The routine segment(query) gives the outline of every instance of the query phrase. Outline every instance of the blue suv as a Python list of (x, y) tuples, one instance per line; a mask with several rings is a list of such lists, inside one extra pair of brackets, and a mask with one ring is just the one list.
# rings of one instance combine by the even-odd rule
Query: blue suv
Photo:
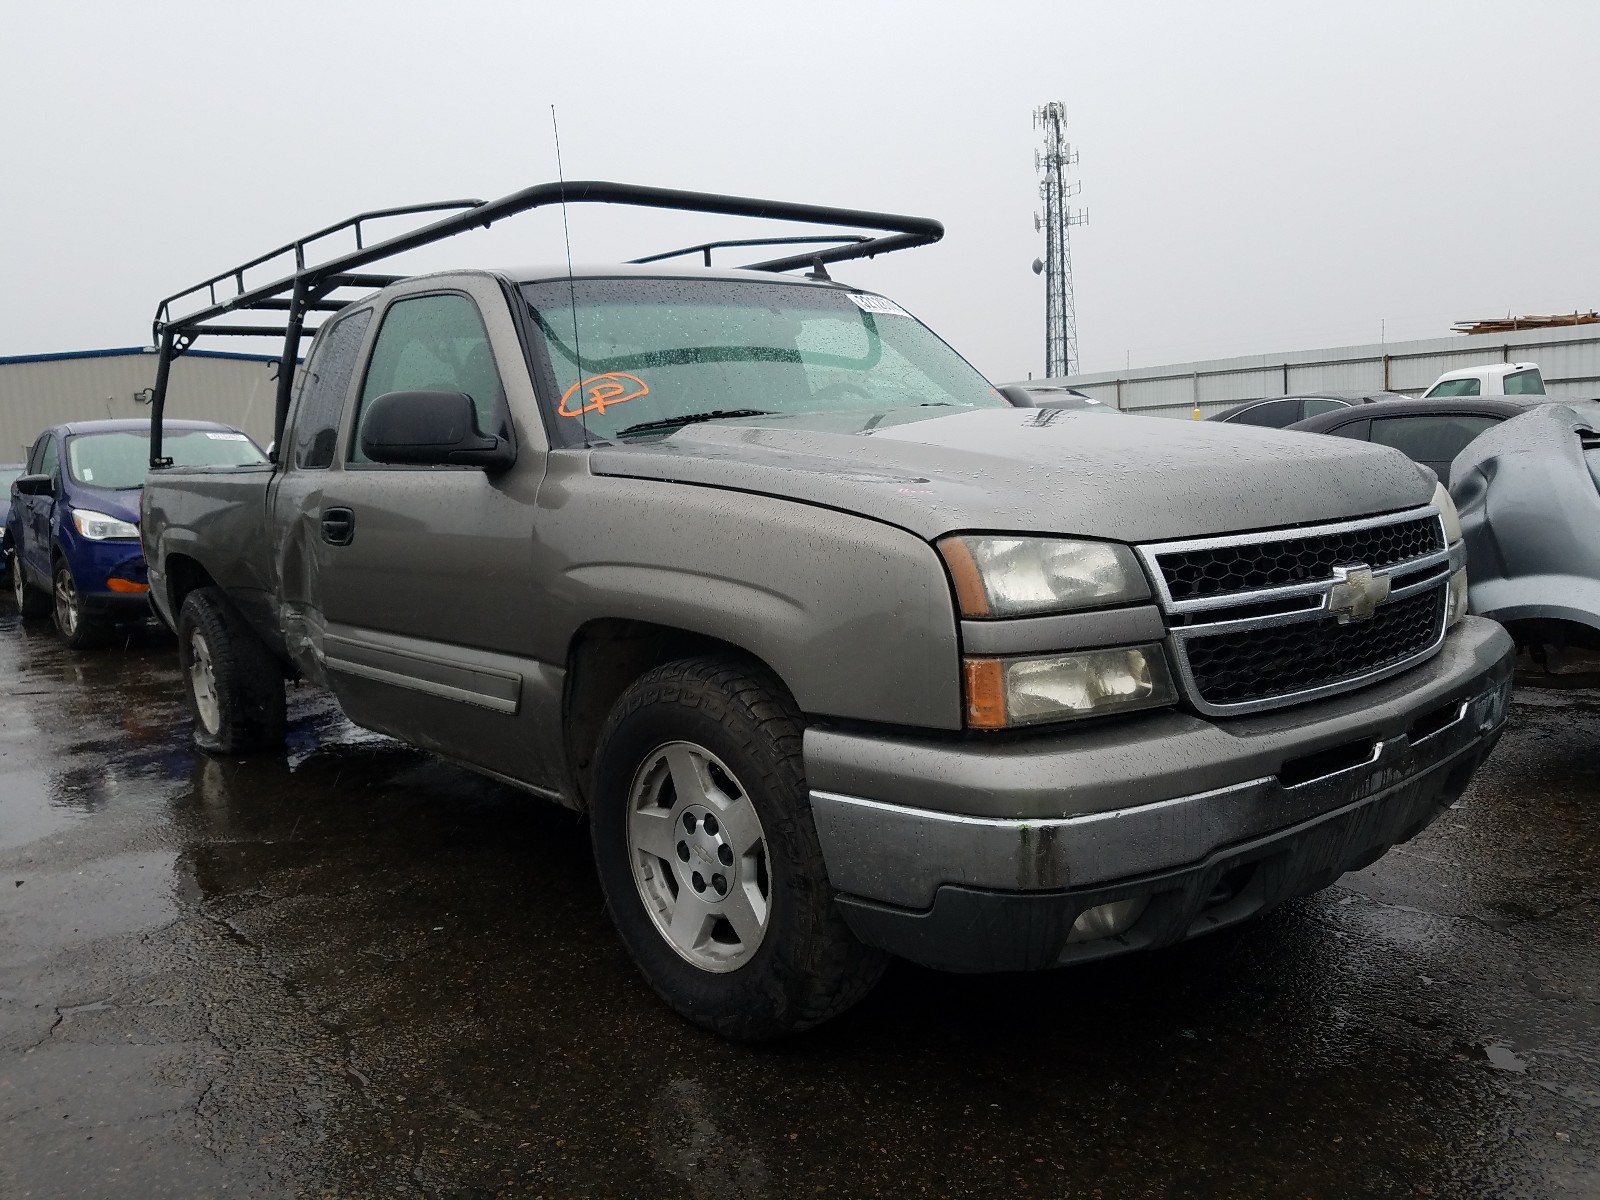
[[(16, 602), (24, 619), (53, 615), (58, 631), (72, 648), (87, 648), (104, 641), (114, 624), (148, 618), (148, 581), (139, 532), (140, 504), (149, 458), (149, 422), (138, 420), (99, 420), (60, 425), (42, 432), (30, 451), (25, 472), (12, 482), (6, 541)], [(265, 455), (245, 434), (220, 423), (174, 420), (163, 423), (163, 453), (179, 466), (225, 466), (264, 463)]]

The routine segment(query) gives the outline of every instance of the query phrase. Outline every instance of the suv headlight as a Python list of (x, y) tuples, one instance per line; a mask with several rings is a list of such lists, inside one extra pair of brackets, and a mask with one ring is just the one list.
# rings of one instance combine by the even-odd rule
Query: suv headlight
[(1176, 703), (1176, 693), (1161, 645), (1153, 644), (1013, 659), (970, 657), (965, 660), (967, 726), (976, 729), (1000, 729), (1104, 715)]
[[(1448, 547), (1455, 548), (1463, 542), (1463, 535), (1457, 510), (1449, 493), (1442, 483), (1437, 485), (1432, 501), (1440, 511)], [(1447, 627), (1454, 626), (1467, 614), (1469, 584), (1466, 570), (1464, 566), (1452, 574), (1449, 584)]]
[(89, 510), (75, 510), (73, 514), (74, 523), (80, 535), (91, 540), (103, 540), (123, 538), (136, 539), (140, 536), (138, 526), (109, 515)]
[(1130, 548), (1118, 544), (1071, 539), (955, 534), (936, 543), (953, 582), (961, 615), (967, 618), (1005, 618), (1111, 605), (1149, 598), (1149, 588)]

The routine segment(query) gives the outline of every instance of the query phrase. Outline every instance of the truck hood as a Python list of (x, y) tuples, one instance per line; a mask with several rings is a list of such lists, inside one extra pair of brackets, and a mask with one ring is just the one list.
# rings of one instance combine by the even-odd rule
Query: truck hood
[(1351, 518), (1424, 504), (1434, 491), (1430, 477), (1397, 451), (1343, 438), (1201, 422), (1045, 409), (979, 409), (929, 417), (925, 408), (882, 414), (816, 414), (786, 418), (769, 417), (689, 425), (662, 439), (593, 449), (589, 465), (596, 474), (645, 478), (779, 496), (859, 514), (894, 524), (930, 539), (959, 529), (1077, 535), (1136, 542), (1218, 534)]

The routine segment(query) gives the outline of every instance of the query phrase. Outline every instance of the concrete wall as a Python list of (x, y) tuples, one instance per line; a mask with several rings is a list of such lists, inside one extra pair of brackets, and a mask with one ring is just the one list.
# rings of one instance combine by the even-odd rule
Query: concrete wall
[[(42, 429), (65, 421), (123, 417), (149, 417), (149, 405), (135, 400), (134, 393), (154, 387), (156, 352), (132, 348), (122, 350), (0, 358), (0, 461), (19, 461)], [(173, 363), (166, 412), (169, 417), (216, 420), (242, 429), (264, 447), (271, 441), (276, 387), (270, 362), (261, 357), (191, 351)]]
[(1312, 391), (1339, 390), (1386, 390), (1418, 395), (1445, 371), (1504, 361), (1531, 361), (1539, 364), (1550, 392), (1600, 397), (1600, 324), (1487, 335), (1458, 335), (1438, 339), (1248, 356), (1074, 376), (1050, 381), (1068, 384), (1110, 405), (1155, 415), (1189, 418), (1198, 403), (1204, 417), (1246, 400)]

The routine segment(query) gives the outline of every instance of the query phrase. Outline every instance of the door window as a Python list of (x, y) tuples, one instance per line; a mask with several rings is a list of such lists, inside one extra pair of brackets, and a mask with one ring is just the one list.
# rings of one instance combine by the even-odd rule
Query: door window
[(1429, 414), (1413, 416), (1373, 419), (1370, 441), (1399, 449), (1415, 462), (1451, 462), (1473, 439), (1500, 422), (1498, 417), (1475, 414)]
[(368, 403), (377, 396), (398, 391), (441, 391), (466, 393), (472, 400), (480, 433), (496, 432), (501, 386), (484, 325), (473, 301), (459, 294), (439, 294), (397, 301), (388, 308), (374, 346), (362, 391), (350, 457), (353, 462), (369, 461), (360, 451), (360, 426)]
[(1342, 437), (1360, 440), (1367, 440), (1369, 435), (1370, 421), (1364, 420), (1358, 420), (1345, 423), (1325, 432)]
[(1274, 401), (1257, 405), (1230, 418), (1230, 422), (1265, 427), (1282, 428), (1298, 420), (1299, 401), (1290, 399)]
[(26, 470), (28, 474), (41, 474), (41, 466), (46, 446), (51, 439), (51, 435), (45, 434), (38, 439), (29, 453)]
[(301, 374), (301, 391), (293, 429), (292, 465), (300, 469), (321, 469), (332, 466), (339, 425), (359, 349), (373, 312), (367, 309), (339, 319), (319, 336), (310, 359)]
[(55, 484), (59, 486), (61, 474), (58, 443), (55, 436), (51, 435), (46, 437), (38, 468), (36, 473), (49, 475)]
[(1477, 378), (1464, 378), (1439, 382), (1426, 392), (1424, 398), (1462, 397), (1474, 397), (1480, 395), (1481, 385)]

